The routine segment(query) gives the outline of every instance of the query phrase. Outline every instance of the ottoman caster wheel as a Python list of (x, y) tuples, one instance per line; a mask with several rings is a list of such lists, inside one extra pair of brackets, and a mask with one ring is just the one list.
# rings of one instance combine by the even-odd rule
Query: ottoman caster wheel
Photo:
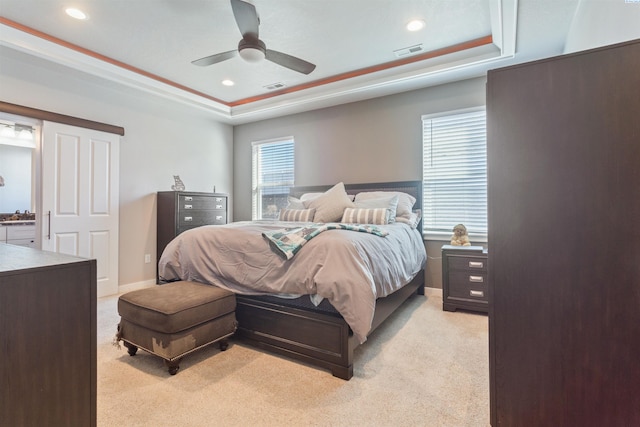
[(170, 375), (174, 375), (178, 372), (179, 368), (179, 364), (181, 360), (181, 358), (171, 361), (165, 360), (165, 363), (168, 368), (168, 371)]
[(124, 342), (125, 347), (128, 349), (128, 354), (131, 356), (135, 356), (137, 352), (138, 348), (138, 347), (134, 345), (127, 342)]
[(229, 345), (227, 340), (225, 339), (224, 339), (220, 341), (219, 346), (220, 350), (223, 351), (227, 350), (227, 349)]

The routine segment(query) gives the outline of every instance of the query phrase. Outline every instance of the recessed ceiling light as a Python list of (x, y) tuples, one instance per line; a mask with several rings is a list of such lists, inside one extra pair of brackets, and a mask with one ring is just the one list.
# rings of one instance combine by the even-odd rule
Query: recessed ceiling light
[(65, 11), (66, 14), (73, 18), (80, 20), (84, 20), (88, 19), (88, 15), (82, 11), (76, 8), (67, 8)]
[(226, 86), (233, 86), (235, 84), (232, 80), (226, 79), (221, 82), (221, 83)]
[(418, 31), (422, 29), (426, 26), (426, 22), (424, 20), (418, 19), (417, 20), (413, 20), (408, 23), (406, 27), (408, 31)]

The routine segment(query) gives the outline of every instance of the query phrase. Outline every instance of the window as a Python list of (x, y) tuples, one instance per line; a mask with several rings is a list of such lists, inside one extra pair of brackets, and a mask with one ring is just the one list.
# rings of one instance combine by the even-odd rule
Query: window
[(469, 233), (476, 239), (487, 239), (487, 181), (486, 140), (486, 112), (484, 107), (435, 115), (422, 116), (423, 126), (423, 217), (425, 234), (435, 236), (450, 236), (454, 225), (461, 223), (465, 225)]
[(274, 219), (278, 218), (279, 211), (286, 206), (290, 187), (294, 186), (294, 141), (292, 137), (273, 140), (252, 142), (252, 219)]

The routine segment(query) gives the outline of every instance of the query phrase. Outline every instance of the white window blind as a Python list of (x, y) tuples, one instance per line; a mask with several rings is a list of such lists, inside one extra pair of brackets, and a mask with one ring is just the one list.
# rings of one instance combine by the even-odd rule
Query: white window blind
[(252, 142), (252, 219), (271, 219), (278, 218), (279, 211), (287, 205), (287, 199), (290, 187), (294, 186), (294, 141), (292, 137), (288, 137), (275, 140)]
[(446, 114), (423, 116), (423, 216), (425, 233), (429, 234), (450, 233), (455, 225), (461, 223), (467, 227), (468, 232), (476, 237), (487, 237), (487, 199), (486, 112), (483, 108), (451, 112)]

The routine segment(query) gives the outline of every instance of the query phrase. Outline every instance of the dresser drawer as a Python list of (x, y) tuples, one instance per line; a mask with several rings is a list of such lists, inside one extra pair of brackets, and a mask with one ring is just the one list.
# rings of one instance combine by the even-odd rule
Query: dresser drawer
[(449, 256), (449, 270), (465, 270), (485, 272), (487, 271), (487, 258), (481, 258), (454, 256)]
[(204, 225), (211, 225), (226, 224), (226, 211), (216, 210), (191, 210), (193, 211), (186, 210), (179, 213), (178, 223), (180, 227), (189, 226), (187, 227), (192, 227)]
[(227, 197), (216, 197), (192, 195), (179, 195), (178, 208), (180, 212), (192, 210), (226, 210)]

